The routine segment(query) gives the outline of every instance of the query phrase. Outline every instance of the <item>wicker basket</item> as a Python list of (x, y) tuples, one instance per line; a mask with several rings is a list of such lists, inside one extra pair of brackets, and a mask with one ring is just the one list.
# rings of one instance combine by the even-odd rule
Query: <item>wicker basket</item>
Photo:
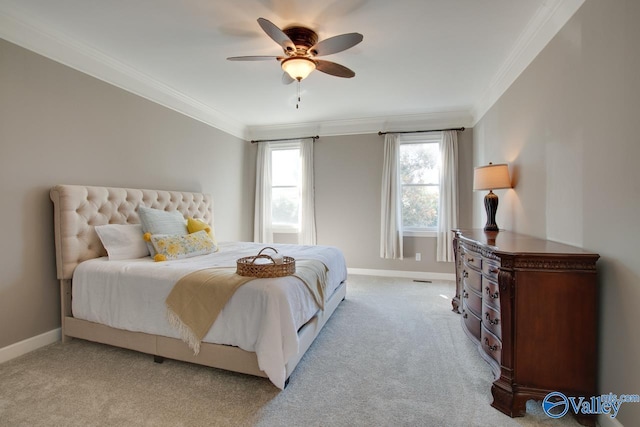
[[(253, 256), (244, 257), (237, 260), (237, 274), (244, 276), (248, 276), (262, 278), (266, 278), (281, 277), (291, 275), (295, 273), (295, 259), (288, 256), (283, 256), (283, 262), (280, 264), (276, 264), (275, 260), (269, 255), (261, 253), (267, 249), (272, 249), (276, 254), (278, 251), (271, 247), (264, 247), (257, 255)], [(271, 260), (271, 263), (267, 263), (255, 264), (256, 260), (261, 258)]]

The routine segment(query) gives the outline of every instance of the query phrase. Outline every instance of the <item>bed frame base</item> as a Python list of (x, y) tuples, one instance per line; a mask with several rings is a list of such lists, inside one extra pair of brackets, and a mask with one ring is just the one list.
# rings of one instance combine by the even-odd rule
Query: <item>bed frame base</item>
[[(137, 351), (153, 355), (155, 363), (161, 363), (165, 358), (183, 361), (266, 378), (266, 374), (259, 368), (256, 353), (246, 351), (234, 346), (206, 343), (201, 343), (199, 355), (194, 355), (192, 350), (180, 339), (118, 329), (88, 321), (74, 318), (71, 313), (71, 280), (61, 280), (62, 326), (62, 342), (69, 342), (73, 337)], [(343, 282), (325, 304), (325, 310), (319, 312), (298, 331), (299, 343), (299, 352), (286, 364), (286, 377), (285, 388), (291, 374), (326, 322), (346, 295), (346, 282)]]

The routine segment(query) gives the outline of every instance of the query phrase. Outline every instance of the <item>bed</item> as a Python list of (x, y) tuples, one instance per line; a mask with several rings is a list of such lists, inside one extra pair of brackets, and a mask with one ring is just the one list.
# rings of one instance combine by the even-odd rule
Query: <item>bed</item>
[(346, 295), (346, 265), (340, 249), (329, 246), (272, 245), (280, 252), (298, 259), (313, 259), (321, 261), (328, 267), (324, 309), (320, 309), (301, 280), (293, 276), (274, 279), (260, 278), (244, 284), (232, 296), (201, 343), (197, 354), (180, 338), (180, 334), (167, 321), (164, 300), (177, 280), (187, 272), (207, 267), (232, 267), (238, 258), (254, 254), (265, 245), (247, 242), (220, 242), (218, 252), (185, 259), (157, 262), (150, 257), (112, 261), (107, 258), (105, 250), (95, 230), (96, 226), (107, 224), (139, 224), (138, 210), (140, 206), (168, 211), (179, 211), (185, 218), (192, 217), (213, 225), (213, 201), (210, 195), (199, 193), (74, 185), (58, 185), (51, 189), (50, 196), (54, 206), (54, 226), (57, 276), (60, 282), (62, 341), (78, 338), (152, 354), (157, 362), (167, 358), (268, 378), (276, 386), (283, 389), (296, 366), (324, 325)]

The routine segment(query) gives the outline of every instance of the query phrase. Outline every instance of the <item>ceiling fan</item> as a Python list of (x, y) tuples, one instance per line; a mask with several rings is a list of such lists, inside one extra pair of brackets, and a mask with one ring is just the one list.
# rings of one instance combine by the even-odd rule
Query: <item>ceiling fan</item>
[(282, 30), (267, 19), (259, 18), (258, 23), (268, 36), (282, 47), (285, 55), (277, 56), (242, 56), (226, 58), (232, 61), (250, 61), (271, 60), (275, 59), (279, 61), (284, 72), (282, 78), (283, 84), (289, 84), (297, 80), (299, 82), (308, 76), (312, 71), (317, 70), (333, 76), (348, 78), (354, 77), (355, 73), (348, 68), (334, 62), (316, 58), (340, 52), (355, 46), (363, 40), (363, 35), (358, 33), (349, 33), (336, 36), (318, 42), (318, 37), (316, 32), (308, 28), (300, 26), (291, 26)]

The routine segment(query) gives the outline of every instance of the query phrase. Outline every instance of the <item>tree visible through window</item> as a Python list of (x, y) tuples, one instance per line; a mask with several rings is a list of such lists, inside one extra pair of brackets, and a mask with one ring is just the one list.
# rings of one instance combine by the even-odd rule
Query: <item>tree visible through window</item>
[(437, 142), (414, 142), (410, 143), (401, 143), (400, 148), (400, 177), (402, 188), (402, 222), (404, 230), (435, 230), (438, 223), (439, 201), (439, 146)]
[(301, 181), (301, 171), (300, 148), (292, 149), (273, 149), (272, 154), (272, 224), (274, 231), (283, 232), (298, 232), (300, 225)]

